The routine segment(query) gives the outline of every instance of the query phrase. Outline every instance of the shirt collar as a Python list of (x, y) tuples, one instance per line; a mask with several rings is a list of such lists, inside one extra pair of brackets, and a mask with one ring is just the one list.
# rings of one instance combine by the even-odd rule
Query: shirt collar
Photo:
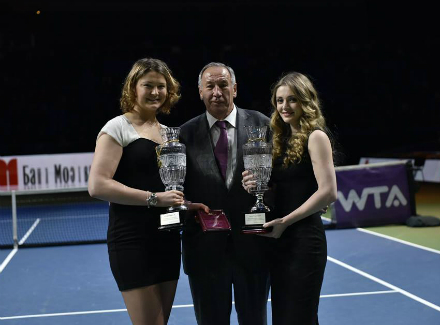
[[(234, 103), (234, 107), (230, 114), (223, 120), (226, 121), (235, 128), (236, 126), (236, 120), (237, 110), (235, 105)], [(209, 125), (210, 130), (212, 127), (218, 119), (217, 119), (211, 115), (207, 110), (206, 112), (207, 118)]]

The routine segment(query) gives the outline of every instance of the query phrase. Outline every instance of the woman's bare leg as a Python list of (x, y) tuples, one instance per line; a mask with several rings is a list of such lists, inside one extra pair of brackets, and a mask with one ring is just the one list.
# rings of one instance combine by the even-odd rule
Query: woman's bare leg
[(144, 287), (121, 292), (129, 315), (133, 325), (163, 325), (167, 324), (171, 311), (177, 285), (177, 280), (175, 280)]
[(173, 303), (175, 296), (177, 285), (177, 280), (165, 282), (158, 284), (161, 292), (163, 311), (165, 321), (165, 325), (167, 323), (171, 312)]
[(163, 308), (162, 303), (159, 286), (157, 284), (149, 286), (130, 290), (122, 292), (122, 295), (129, 315), (133, 325), (165, 325)]

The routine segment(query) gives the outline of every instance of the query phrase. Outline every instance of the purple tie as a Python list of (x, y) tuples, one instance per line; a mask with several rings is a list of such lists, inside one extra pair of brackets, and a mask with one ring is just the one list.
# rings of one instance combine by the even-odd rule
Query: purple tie
[(226, 174), (228, 158), (228, 143), (226, 123), (225, 121), (217, 121), (216, 124), (220, 129), (220, 135), (218, 141), (214, 150), (214, 153), (224, 180), (226, 180)]

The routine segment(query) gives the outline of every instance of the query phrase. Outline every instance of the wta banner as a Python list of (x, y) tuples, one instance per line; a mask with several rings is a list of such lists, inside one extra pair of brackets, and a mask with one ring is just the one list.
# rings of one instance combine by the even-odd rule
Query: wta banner
[(91, 163), (93, 158), (93, 153), (77, 153), (75, 154), (62, 154), (40, 155), (18, 156), (10, 156), (0, 157), (0, 191), (23, 190), (46, 190), (64, 188), (74, 188), (87, 187)]
[(408, 180), (407, 166), (406, 162), (393, 162), (391, 163), (381, 163), (356, 166), (352, 166), (340, 167), (336, 169), (336, 173), (338, 192), (337, 199), (332, 208), (332, 220), (335, 224), (336, 228), (347, 228), (376, 226), (390, 224), (403, 224), (412, 214), (412, 210), (411, 205), (414, 201), (411, 197)]

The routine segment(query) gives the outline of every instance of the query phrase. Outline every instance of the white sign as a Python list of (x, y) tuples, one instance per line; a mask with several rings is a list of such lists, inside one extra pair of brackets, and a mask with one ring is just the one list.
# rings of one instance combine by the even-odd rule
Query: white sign
[(0, 157), (0, 191), (23, 190), (41, 190), (67, 188), (87, 187), (90, 169), (93, 157), (93, 153), (78, 153), (74, 154), (62, 154), (40, 155), (16, 156), (10, 156)]
[(160, 217), (160, 225), (163, 226), (172, 224), (176, 224), (180, 223), (180, 221), (179, 212), (170, 212), (172, 213), (161, 214)]
[(252, 213), (250, 214), (245, 214), (245, 225), (257, 225), (264, 224), (266, 221), (265, 213)]

